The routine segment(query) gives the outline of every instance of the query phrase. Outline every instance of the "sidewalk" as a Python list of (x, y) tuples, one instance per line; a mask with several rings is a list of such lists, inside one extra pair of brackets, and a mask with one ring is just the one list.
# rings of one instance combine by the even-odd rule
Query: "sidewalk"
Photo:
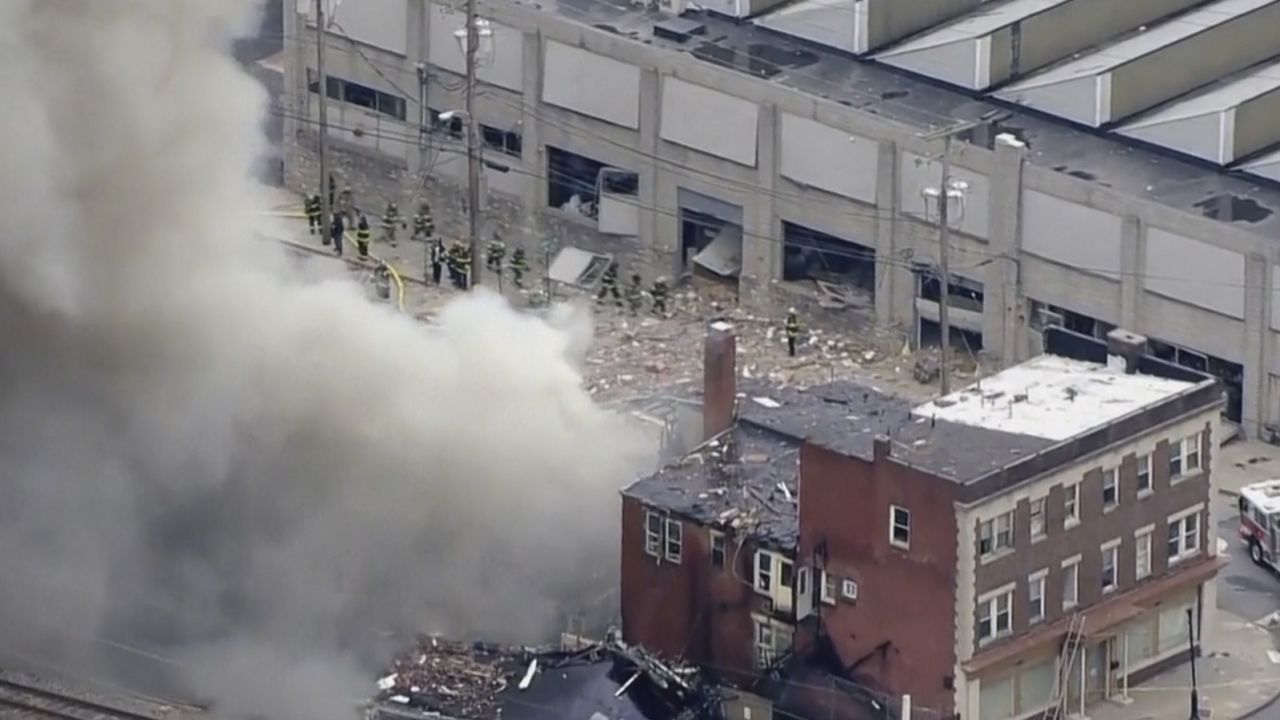
[(1256, 440), (1243, 440), (1234, 442), (1218, 449), (1218, 466), (1219, 470), (1214, 479), (1220, 493), (1232, 497), (1237, 497), (1242, 487), (1249, 484), (1280, 477), (1280, 447)]
[[(1201, 716), (1214, 720), (1241, 720), (1250, 716), (1280, 696), (1280, 656), (1274, 656), (1276, 644), (1270, 632), (1231, 613), (1218, 610), (1216, 652), (1196, 660), (1196, 667), (1201, 706), (1211, 711)], [(1088, 707), (1090, 720), (1164, 720), (1189, 717), (1191, 691), (1190, 664), (1185, 662), (1128, 690), (1133, 702), (1125, 706), (1110, 700)]]

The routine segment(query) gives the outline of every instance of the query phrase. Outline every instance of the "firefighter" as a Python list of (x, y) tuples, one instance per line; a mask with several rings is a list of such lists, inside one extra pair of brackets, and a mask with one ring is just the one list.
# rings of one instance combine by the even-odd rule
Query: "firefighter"
[(666, 279), (660, 277), (655, 280), (651, 290), (652, 306), (652, 311), (655, 316), (664, 317), (667, 312), (667, 300), (669, 292), (668, 284)]
[(486, 250), (486, 266), (488, 270), (496, 274), (501, 275), (503, 267), (503, 263), (506, 253), (505, 243), (503, 242), (499, 233), (495, 232), (493, 238), (488, 244)]
[(392, 202), (388, 202), (382, 218), (381, 225), (384, 240), (392, 247), (396, 247), (396, 226), (402, 223), (396, 203)]
[(797, 350), (797, 343), (801, 328), (795, 308), (790, 308), (788, 314), (786, 321), (785, 328), (789, 356), (795, 357)]
[(358, 253), (360, 259), (368, 259), (371, 239), (371, 229), (366, 215), (361, 213), (357, 227), (356, 238)]
[(456, 241), (451, 243), (447, 251), (445, 258), (451, 283), (455, 288), (461, 288), (460, 275), (460, 244)]
[(309, 233), (314, 236), (319, 229), (323, 237), (322, 218), (322, 197), (318, 194), (312, 194), (305, 199), (304, 204), (304, 209), (308, 219), (309, 227)]
[(374, 281), (376, 293), (379, 299), (389, 300), (391, 296), (391, 275), (389, 266), (384, 262), (380, 262), (374, 272)]
[(437, 286), (441, 284), (442, 267), (446, 260), (446, 251), (442, 240), (437, 237), (429, 241), (429, 258), (431, 269), (431, 274), (432, 282)]
[(528, 272), (529, 268), (523, 248), (517, 247), (513, 252), (510, 262), (510, 268), (512, 275), (514, 285), (519, 289), (523, 289), (523, 278), (525, 273)]
[(429, 242), (434, 235), (434, 223), (429, 204), (424, 201), (420, 205), (413, 219), (413, 233), (412, 237), (415, 241), (420, 239), (425, 242)]
[(474, 259), (468, 244), (460, 244), (459, 261), (459, 267), (460, 289), (464, 291), (468, 290), (470, 283)]
[(341, 214), (334, 214), (330, 227), (330, 238), (335, 249), (335, 253), (340, 258), (343, 254), (343, 237), (345, 229)]
[(611, 296), (616, 307), (622, 307), (622, 300), (617, 286), (618, 280), (618, 261), (612, 261), (606, 269), (601, 279), (599, 292), (597, 296), (597, 304), (603, 304), (608, 296)]
[(353, 192), (351, 186), (346, 186), (338, 196), (338, 201), (336, 207), (331, 201), (331, 207), (335, 213), (340, 213), (346, 216), (348, 223), (355, 224), (355, 209)]
[(630, 279), (630, 283), (625, 290), (625, 295), (631, 316), (636, 316), (640, 310), (643, 304), (643, 296), (642, 279), (639, 274), (633, 274)]

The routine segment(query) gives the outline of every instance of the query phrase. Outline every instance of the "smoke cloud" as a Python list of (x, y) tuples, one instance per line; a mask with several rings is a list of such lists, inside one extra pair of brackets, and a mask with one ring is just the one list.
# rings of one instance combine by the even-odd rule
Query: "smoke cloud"
[[(505, 641), (543, 641), (563, 628), (563, 615), (595, 599), (616, 574), (618, 490), (648, 459), (645, 444), (583, 392), (576, 364), (591, 334), (583, 313), (562, 307), (547, 321), (512, 311), (496, 296), (477, 294), (449, 305), (430, 329), (367, 300), (362, 289), (339, 275), (302, 276), (274, 244), (254, 238), (262, 203), (248, 172), (263, 149), (259, 126), (267, 98), (225, 52), (234, 36), (255, 26), (255, 0), (0, 0), (0, 228), (0, 611), (0, 665), (26, 659), (121, 682), (168, 674), (227, 714), (261, 714), (276, 718), (350, 718), (353, 702), (371, 690), (371, 667), (391, 634), (428, 631)], [(125, 669), (145, 651), (163, 656)]]

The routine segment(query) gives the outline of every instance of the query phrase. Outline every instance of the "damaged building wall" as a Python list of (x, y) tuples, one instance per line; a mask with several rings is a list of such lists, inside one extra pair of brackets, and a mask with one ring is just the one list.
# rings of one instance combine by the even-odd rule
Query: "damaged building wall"
[[(798, 644), (812, 642), (818, 633), (828, 636), (845, 667), (862, 660), (852, 674), (867, 677), (892, 694), (910, 693), (919, 705), (948, 713), (953, 703), (950, 677), (954, 671), (956, 552), (957, 532), (954, 505), (957, 495), (954, 484), (883, 458), (871, 463), (806, 442), (801, 452), (801, 530), (799, 556), (801, 565), (824, 566), (842, 581), (850, 578), (858, 584), (856, 601), (845, 598), (837, 582), (835, 604), (820, 603), (817, 613), (802, 623)], [(890, 513), (894, 505), (910, 511), (909, 547), (891, 546)]]

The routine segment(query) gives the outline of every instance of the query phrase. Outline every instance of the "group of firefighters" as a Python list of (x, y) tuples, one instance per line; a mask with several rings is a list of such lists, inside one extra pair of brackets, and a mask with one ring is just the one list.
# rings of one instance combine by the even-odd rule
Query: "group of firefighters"
[[(338, 257), (343, 255), (343, 239), (348, 223), (355, 222), (357, 253), (361, 259), (368, 259), (372, 236), (370, 225), (366, 215), (355, 208), (350, 187), (337, 194), (334, 178), (330, 175), (328, 191), (333, 214), (328, 235), (322, 228), (322, 199), (317, 193), (307, 197), (303, 203), (311, 234), (321, 234), (324, 246), (332, 245)], [(470, 245), (456, 240), (447, 247), (435, 231), (435, 225), (429, 204), (423, 201), (412, 219), (412, 240), (426, 242), (432, 282), (439, 286), (446, 268), (451, 283), (456, 289), (467, 290), (470, 284), (473, 258)], [(633, 316), (642, 310), (646, 294), (641, 275), (632, 273), (625, 288), (619, 290), (619, 263), (612, 260), (602, 275), (596, 300), (600, 306), (610, 301), (619, 308), (626, 306)], [(515, 287), (522, 290), (529, 267), (524, 249), (517, 247), (507, 261), (505, 241), (496, 233), (486, 246), (485, 265), (488, 272), (503, 277), (505, 260)], [(397, 245), (397, 228), (407, 228), (396, 203), (388, 201), (380, 223), (383, 240), (393, 247)], [(656, 279), (647, 293), (654, 316), (666, 316), (670, 290), (666, 278)], [(789, 356), (795, 357), (801, 329), (795, 308), (790, 308), (784, 327)]]

